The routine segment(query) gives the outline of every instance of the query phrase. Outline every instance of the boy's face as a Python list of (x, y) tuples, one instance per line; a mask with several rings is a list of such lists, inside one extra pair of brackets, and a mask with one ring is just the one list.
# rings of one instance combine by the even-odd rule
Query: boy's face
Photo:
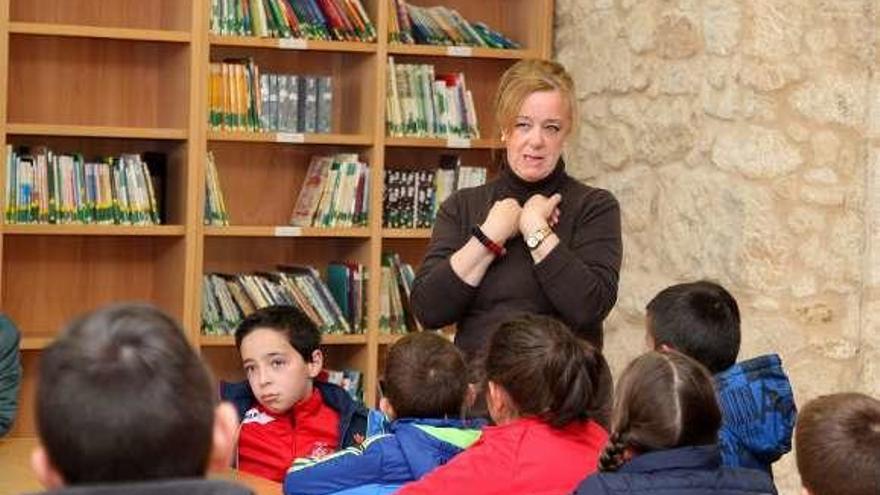
[(267, 328), (256, 328), (242, 340), (240, 350), (244, 370), (254, 394), (261, 405), (273, 413), (279, 414), (287, 412), (298, 402), (308, 397), (312, 392), (312, 380), (320, 373), (323, 363), (321, 352), (316, 350), (312, 357), (312, 362), (305, 362), (300, 354), (290, 344), (283, 333)]

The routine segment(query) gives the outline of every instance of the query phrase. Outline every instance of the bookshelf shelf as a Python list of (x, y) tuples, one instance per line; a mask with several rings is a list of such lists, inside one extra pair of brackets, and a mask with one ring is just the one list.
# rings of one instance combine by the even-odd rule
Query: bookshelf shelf
[(246, 36), (227, 36), (209, 35), (209, 42), (212, 47), (239, 47), (286, 50), (323, 51), (349, 53), (374, 53), (378, 50), (375, 43), (297, 39), (285, 38), (262, 38)]
[(207, 138), (211, 141), (273, 143), (300, 144), (342, 145), (353, 146), (364, 146), (372, 144), (372, 139), (369, 135), (359, 134), (314, 134), (292, 133), (260, 132), (209, 131)]
[(175, 31), (87, 26), (49, 23), (9, 22), (9, 33), (17, 35), (30, 35), (60, 37), (98, 38), (124, 40), (181, 43), (188, 43), (192, 40), (190, 33), (185, 31)]
[(404, 334), (398, 334), (380, 333), (378, 337), (378, 343), (381, 345), (389, 345), (393, 344), (406, 335)]
[(498, 149), (503, 148), (502, 144), (499, 140), (493, 139), (469, 139), (452, 138), (448, 139), (434, 138), (392, 137), (385, 137), (385, 146), (390, 147), (431, 148), (454, 149)]
[(54, 339), (54, 335), (35, 335), (23, 336), (20, 343), (20, 349), (23, 351), (30, 351), (41, 350), (47, 347)]
[(3, 235), (34, 235), (43, 236), (47, 235), (62, 236), (132, 236), (155, 237), (168, 237), (183, 236), (185, 232), (185, 227), (181, 225), (135, 226), (113, 225), (89, 225), (45, 224), (5, 224), (2, 229)]
[(61, 125), (18, 123), (11, 123), (6, 126), (7, 135), (58, 136), (106, 138), (133, 139), (171, 140), (185, 140), (188, 136), (188, 129), (102, 126)]
[(448, 46), (416, 45), (402, 44), (389, 44), (387, 50), (389, 55), (423, 56), (434, 57), (471, 58), (520, 60), (519, 59), (539, 57), (539, 53), (535, 50), (513, 49), (499, 49), (476, 47)]
[(382, 228), (382, 237), (390, 239), (431, 239), (432, 229), (394, 229)]
[(370, 238), (370, 232), (369, 228), (326, 228), (282, 226), (228, 226), (226, 227), (205, 227), (204, 235), (210, 237), (299, 237), (322, 238)]
[[(367, 336), (363, 334), (324, 334), (321, 339), (324, 346), (351, 345), (362, 345), (367, 343)], [(203, 335), (199, 337), (199, 345), (207, 347), (235, 347), (235, 342), (234, 336), (207, 336)]]

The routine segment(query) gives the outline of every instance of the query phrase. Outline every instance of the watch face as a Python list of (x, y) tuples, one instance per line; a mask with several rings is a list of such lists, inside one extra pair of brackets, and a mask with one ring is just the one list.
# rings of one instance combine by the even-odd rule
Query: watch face
[(532, 248), (536, 247), (539, 243), (539, 239), (538, 238), (535, 234), (530, 234), (526, 239), (526, 243), (527, 247)]

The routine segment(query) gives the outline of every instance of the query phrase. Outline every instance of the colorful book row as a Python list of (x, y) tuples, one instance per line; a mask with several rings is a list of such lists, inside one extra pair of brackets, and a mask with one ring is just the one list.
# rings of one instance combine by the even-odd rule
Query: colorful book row
[(316, 133), (330, 133), (332, 129), (333, 82), (330, 76), (261, 73), (252, 59), (226, 61), (222, 63), (212, 63), (210, 69), (210, 107), (209, 122), (213, 130), (225, 131)]
[(212, 0), (211, 21), (211, 32), (220, 35), (286, 38), (372, 42), (376, 41), (376, 30), (360, 0)]
[(153, 177), (146, 162), (139, 154), (125, 154), (87, 163), (82, 154), (58, 154), (44, 147), (15, 149), (7, 145), (6, 205), (5, 214), (7, 223), (155, 225), (161, 222), (159, 205)]
[[(344, 264), (351, 272), (341, 270), (345, 274), (349, 274), (354, 281), (343, 286), (341, 290), (350, 290), (349, 294), (331, 290), (312, 266), (279, 266), (277, 271), (246, 274), (234, 274), (210, 273), (203, 276), (202, 301), (202, 335), (231, 335), (242, 319), (257, 309), (272, 305), (291, 305), (300, 308), (325, 334), (342, 334), (361, 333), (363, 329), (363, 314), (366, 278), (364, 268), (355, 264)], [(337, 295), (342, 298), (349, 313), (343, 311), (336, 299)], [(338, 276), (339, 270), (334, 270), (333, 283), (339, 283)]]
[(468, 46), (507, 49), (520, 48), (519, 44), (481, 22), (470, 23), (457, 11), (444, 6), (422, 7), (409, 4), (403, 0), (389, 0), (389, 42), (396, 43), (411, 44)]
[(480, 137), (473, 96), (466, 86), (464, 73), (436, 74), (433, 65), (423, 64), (396, 64), (393, 57), (389, 57), (386, 96), (387, 131), (390, 136), (401, 137), (422, 137), (445, 138), (455, 137), (469, 139), (475, 139)]

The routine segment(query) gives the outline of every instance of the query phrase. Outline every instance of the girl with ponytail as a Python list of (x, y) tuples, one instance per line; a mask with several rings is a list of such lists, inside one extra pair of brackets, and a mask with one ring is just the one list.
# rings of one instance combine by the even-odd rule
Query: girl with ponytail
[(637, 358), (628, 365), (619, 379), (615, 395), (611, 424), (612, 433), (599, 461), (599, 472), (583, 480), (575, 495), (671, 494), (706, 495), (730, 495), (777, 494), (770, 476), (763, 471), (722, 467), (720, 451), (717, 442), (721, 416), (711, 376), (705, 368), (693, 359), (674, 351), (651, 351)]
[(547, 316), (524, 316), (502, 324), (491, 337), (483, 362), (484, 386), (489, 412), (496, 426), (487, 427), (477, 443), (419, 481), (405, 486), (398, 494), (510, 494), (515, 493), (570, 494), (580, 479), (596, 470), (600, 451), (607, 440), (607, 433), (594, 419), (600, 406), (597, 393), (607, 367), (601, 355), (590, 345), (578, 340), (564, 324)]

